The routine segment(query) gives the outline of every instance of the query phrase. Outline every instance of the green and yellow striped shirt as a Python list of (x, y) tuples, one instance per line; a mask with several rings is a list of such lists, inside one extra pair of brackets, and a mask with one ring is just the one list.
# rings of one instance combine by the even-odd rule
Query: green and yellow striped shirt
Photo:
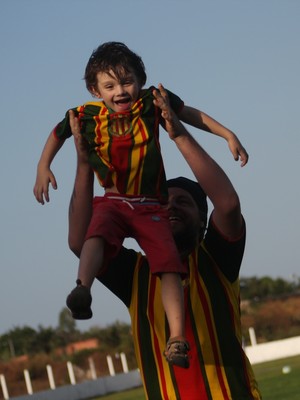
[[(106, 107), (105, 103), (100, 101), (87, 103), (74, 109), (81, 123), (81, 133), (88, 143), (89, 161), (101, 185), (106, 188), (115, 186), (121, 194), (129, 196), (144, 196), (157, 198), (163, 202), (167, 200), (167, 190), (165, 172), (159, 144), (159, 125), (161, 117), (160, 109), (153, 104), (153, 94), (154, 86), (142, 92), (142, 96), (136, 101), (131, 110), (117, 113)], [(54, 135), (59, 139), (64, 140), (72, 135), (69, 123), (69, 117), (68, 112), (63, 120), (54, 128)], [(172, 93), (168, 91), (171, 106), (177, 114), (183, 106), (182, 100)]]

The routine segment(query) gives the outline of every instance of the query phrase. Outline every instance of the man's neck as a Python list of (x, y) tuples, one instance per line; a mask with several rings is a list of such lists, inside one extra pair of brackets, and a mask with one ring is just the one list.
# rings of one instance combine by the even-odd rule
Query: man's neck
[(200, 242), (203, 239), (198, 236), (200, 235), (187, 235), (179, 237), (178, 236), (174, 238), (180, 257), (182, 261), (186, 259), (192, 252)]

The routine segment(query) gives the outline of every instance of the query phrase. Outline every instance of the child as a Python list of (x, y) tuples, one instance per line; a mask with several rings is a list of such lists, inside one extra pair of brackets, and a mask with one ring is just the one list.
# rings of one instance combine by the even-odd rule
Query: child
[[(98, 47), (93, 53), (88, 62), (85, 73), (86, 85), (91, 94), (103, 101), (89, 102), (73, 110), (81, 125), (81, 132), (87, 143), (90, 164), (94, 170), (100, 184), (105, 190), (105, 195), (94, 199), (93, 214), (81, 254), (78, 272), (77, 287), (68, 295), (67, 304), (75, 319), (87, 319), (92, 317), (90, 289), (95, 277), (105, 269), (108, 260), (117, 254), (125, 237), (134, 237), (147, 255), (152, 273), (161, 276), (162, 298), (169, 326), (170, 336), (167, 347), (174, 350), (165, 353), (168, 361), (172, 364), (185, 368), (189, 366), (188, 354), (189, 346), (185, 338), (183, 299), (181, 277), (188, 272), (180, 260), (171, 232), (166, 206), (168, 197), (165, 173), (158, 138), (159, 123), (164, 124), (161, 112), (168, 112), (170, 106), (183, 121), (201, 129), (212, 132), (226, 139), (235, 159), (240, 158), (243, 166), (247, 161), (248, 155), (234, 134), (202, 112), (187, 106), (174, 94), (167, 92), (170, 104), (163, 95), (165, 90), (160, 86), (158, 91), (153, 87), (146, 90), (142, 89), (146, 81), (146, 75), (144, 65), (140, 57), (127, 48), (123, 43), (109, 42)], [(65, 119), (56, 126), (47, 141), (38, 164), (37, 176), (34, 193), (39, 202), (49, 201), (49, 181), (56, 189), (56, 180), (50, 169), (51, 162), (61, 147), (65, 139), (72, 135), (67, 112)], [(169, 346), (175, 342), (177, 346)]]

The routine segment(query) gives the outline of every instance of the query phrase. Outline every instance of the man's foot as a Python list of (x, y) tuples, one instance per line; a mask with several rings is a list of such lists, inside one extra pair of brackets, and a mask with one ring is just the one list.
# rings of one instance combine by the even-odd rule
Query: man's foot
[(164, 355), (169, 364), (179, 366), (177, 367), (185, 368), (189, 368), (189, 358), (188, 354), (187, 354), (190, 349), (189, 344), (184, 338), (180, 337), (175, 337), (168, 340), (166, 351), (165, 349), (164, 354)]
[(91, 318), (93, 314), (91, 308), (92, 297), (90, 293), (90, 289), (85, 286), (83, 286), (80, 279), (77, 279), (76, 284), (78, 285), (71, 291), (66, 300), (66, 304), (71, 311), (73, 319), (83, 320)]

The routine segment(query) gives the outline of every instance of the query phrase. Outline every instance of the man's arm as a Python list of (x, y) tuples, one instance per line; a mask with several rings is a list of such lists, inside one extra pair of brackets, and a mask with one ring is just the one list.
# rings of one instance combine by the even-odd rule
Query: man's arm
[(154, 93), (156, 98), (155, 102), (162, 110), (162, 115), (166, 122), (166, 128), (171, 139), (175, 142), (177, 147), (185, 159), (202, 188), (214, 206), (213, 217), (214, 224), (223, 235), (231, 240), (238, 238), (243, 231), (244, 227), (243, 219), (241, 213), (239, 198), (231, 182), (225, 173), (221, 168), (207, 153), (186, 129), (169, 106), (167, 94), (162, 85), (160, 85), (159, 90)]
[(232, 240), (240, 236), (243, 228), (243, 222), (241, 214), (240, 204), (238, 196), (231, 182), (223, 170), (218, 165), (183, 127), (180, 134), (174, 140), (178, 148), (193, 172), (197, 180), (212, 203), (214, 208), (213, 215), (213, 220), (216, 226), (224, 236)]
[[(78, 119), (75, 116), (74, 112), (70, 111), (70, 124), (74, 138), (74, 141), (77, 153), (77, 166), (74, 187), (69, 208), (69, 247), (77, 257), (80, 257), (81, 250), (83, 245), (86, 233), (92, 214), (92, 210), (94, 179), (94, 174), (88, 162), (85, 143), (80, 133), (80, 127)], [(129, 307), (131, 299), (133, 276), (138, 255), (135, 251), (122, 248), (117, 256), (111, 261), (109, 266), (104, 273), (97, 277), (103, 284)]]
[(77, 166), (74, 187), (69, 207), (69, 235), (68, 239), (70, 248), (78, 258), (80, 255), (86, 232), (91, 218), (92, 212), (93, 190), (94, 174), (87, 161), (87, 154), (82, 137), (80, 134), (80, 129), (78, 120), (72, 111), (70, 111), (70, 125), (74, 136), (74, 140), (77, 153)]

